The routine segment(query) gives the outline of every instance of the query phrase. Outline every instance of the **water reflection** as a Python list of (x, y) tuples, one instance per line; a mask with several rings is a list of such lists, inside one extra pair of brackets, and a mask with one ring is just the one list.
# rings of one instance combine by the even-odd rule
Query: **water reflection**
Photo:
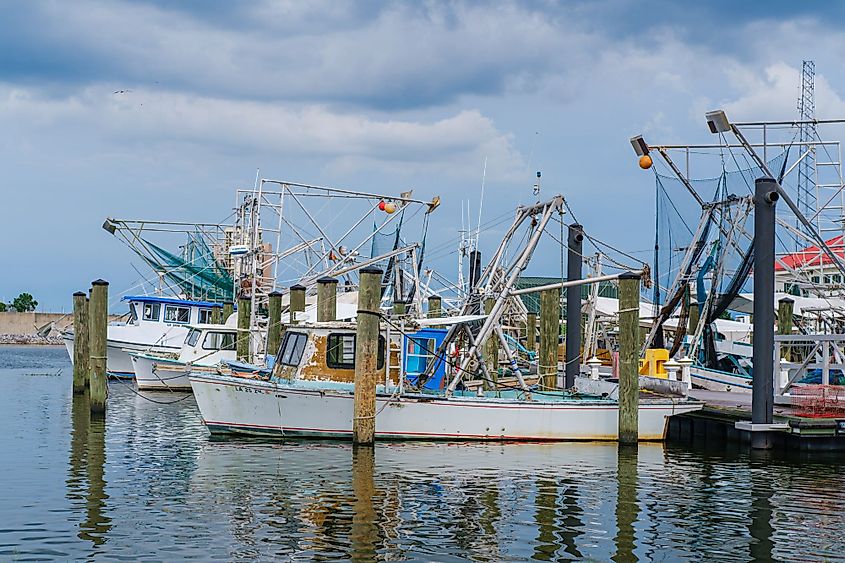
[(639, 506), (637, 501), (638, 461), (638, 448), (629, 446), (619, 446), (618, 450), (616, 478), (617, 486), (616, 513), (616, 521), (617, 533), (615, 539), (616, 552), (612, 559), (617, 562), (637, 561), (638, 559), (634, 552), (636, 548), (636, 538), (634, 524), (637, 520), (639, 512)]
[(354, 500), (352, 510), (353, 511), (351, 533), (351, 557), (353, 561), (370, 561), (376, 558), (376, 547), (379, 540), (379, 530), (374, 507), (374, 498), (375, 490), (374, 473), (375, 453), (373, 447), (361, 446), (355, 446), (352, 453), (352, 487)]
[[(774, 492), (770, 479), (765, 478), (754, 480), (751, 490), (751, 499), (749, 525), (749, 531), (752, 539), (749, 546), (751, 561), (771, 561), (773, 549), (773, 536), (775, 532), (772, 522), (773, 517), (772, 498)], [(764, 468), (771, 460), (771, 452), (762, 450), (752, 450), (751, 454), (752, 464), (766, 472)]]
[(95, 547), (100, 546), (106, 542), (107, 535), (111, 528), (111, 518), (105, 514), (106, 502), (108, 495), (105, 491), (106, 485), (104, 477), (105, 449), (105, 416), (91, 416), (87, 392), (83, 395), (74, 395), (71, 409), (71, 441), (69, 467), (69, 473), (67, 481), (67, 498), (76, 504), (85, 503), (84, 518), (80, 523), (77, 537), (90, 543)]

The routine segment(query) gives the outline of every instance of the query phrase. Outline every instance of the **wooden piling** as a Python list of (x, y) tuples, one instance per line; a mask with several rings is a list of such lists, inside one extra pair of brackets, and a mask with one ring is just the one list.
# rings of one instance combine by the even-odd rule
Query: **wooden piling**
[(83, 292), (75, 292), (73, 296), (73, 323), (74, 339), (73, 394), (83, 394), (89, 383), (89, 358), (90, 354), (88, 332), (88, 302), (87, 295)]
[(371, 267), (360, 270), (358, 304), (358, 313), (356, 325), (356, 344), (354, 390), (353, 443), (363, 445), (370, 445), (374, 442), (375, 430), (376, 386), (378, 379), (377, 365), (379, 330), (379, 306), (381, 298), (381, 285), (382, 269)]
[(558, 372), (558, 346), (559, 342), (561, 309), (559, 289), (548, 289), (541, 292), (540, 297), (540, 336), (538, 362), (538, 374), (543, 388), (550, 389), (555, 388)]
[(251, 299), (246, 297), (242, 297), (238, 299), (237, 322), (237, 340), (236, 353), (238, 360), (249, 361), (251, 336), (250, 329), (251, 303)]
[(442, 318), (442, 301), (440, 296), (433, 295), (428, 298), (428, 310), (427, 314), (428, 318)]
[(527, 316), (525, 332), (525, 347), (528, 351), (533, 352), (537, 350), (537, 337), (536, 333), (537, 321), (537, 314), (528, 312)]
[(293, 325), (297, 324), (296, 313), (304, 311), (306, 303), (306, 287), (297, 283), (296, 285), (290, 287), (289, 319), (289, 323)]
[(329, 277), (324, 277), (317, 280), (317, 322), (328, 322), (336, 320), (337, 279)]
[(626, 272), (619, 276), (619, 309), (618, 313), (619, 323), (619, 376), (618, 399), (619, 403), (618, 432), (620, 444), (636, 444), (638, 440), (639, 365), (639, 322), (640, 274)]
[(394, 301), (392, 310), (394, 316), (401, 316), (406, 314), (407, 308), (407, 303), (400, 301)]
[(219, 307), (215, 307), (211, 309), (211, 313), (210, 324), (223, 324), (222, 316), (222, 309)]
[(234, 311), (234, 306), (233, 302), (224, 302), (222, 309), (222, 324), (225, 324)]
[(107, 337), (108, 315), (108, 282), (98, 279), (92, 283), (91, 294), (89, 306), (89, 368), (90, 408), (92, 413), (104, 413), (106, 408), (106, 401), (108, 393), (107, 378)]
[(282, 303), (282, 292), (275, 292), (269, 293), (268, 312), (268, 327), (267, 346), (265, 352), (266, 356), (277, 355), (281, 341), (282, 327), (281, 315)]
[[(499, 341), (495, 333), (489, 336), (484, 344), (483, 355), (489, 376), (496, 382), (498, 381), (499, 355)], [(495, 299), (491, 297), (487, 297), (484, 301), (484, 313), (489, 315), (495, 304)]]
[[(789, 297), (783, 297), (778, 302), (778, 311), (777, 315), (778, 331), (778, 335), (791, 335), (793, 328), (794, 304), (794, 300)], [(791, 345), (783, 345), (781, 348), (781, 357), (788, 361), (792, 361)]]

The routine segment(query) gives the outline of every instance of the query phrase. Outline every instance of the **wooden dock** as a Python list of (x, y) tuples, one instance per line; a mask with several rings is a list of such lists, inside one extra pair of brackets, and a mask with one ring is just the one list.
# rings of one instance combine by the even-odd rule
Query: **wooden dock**
[[(670, 418), (668, 434), (668, 440), (677, 443), (702, 442), (715, 445), (733, 443), (751, 446), (751, 394), (709, 391), (696, 389), (691, 392), (691, 396), (704, 402), (704, 409)], [(806, 451), (845, 451), (845, 414), (838, 418), (810, 418), (798, 416), (792, 406), (775, 404), (774, 409), (774, 428), (771, 432), (773, 448)]]

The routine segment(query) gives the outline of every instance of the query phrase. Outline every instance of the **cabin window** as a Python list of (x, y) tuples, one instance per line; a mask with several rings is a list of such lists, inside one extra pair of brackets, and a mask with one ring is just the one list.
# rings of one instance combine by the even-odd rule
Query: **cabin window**
[(834, 276), (833, 274), (833, 279), (834, 283), (840, 283), (842, 282), (842, 278), (841, 274), (835, 274)]
[(130, 312), (130, 316), (129, 323), (132, 324), (138, 324), (138, 320), (137, 305), (133, 303), (134, 304), (131, 304), (129, 308)]
[(236, 349), (235, 334), (230, 332), (209, 332), (204, 339), (202, 347), (206, 350), (222, 350), (233, 351)]
[(812, 276), (811, 280), (812, 280), (813, 283), (819, 283), (820, 281), (820, 277), (818, 276)]
[(296, 332), (286, 332), (282, 346), (280, 348), (277, 358), (277, 363), (282, 365), (295, 366), (299, 365), (302, 358), (307, 340), (307, 334)]
[(196, 345), (200, 335), (200, 331), (196, 329), (192, 329), (189, 333), (186, 339), (186, 344), (192, 347)]
[(165, 309), (165, 322), (180, 323), (188, 323), (190, 319), (190, 307), (172, 306), (168, 305)]
[(156, 322), (160, 320), (160, 315), (161, 307), (160, 303), (145, 303), (143, 311), (143, 320), (156, 321)]
[(198, 324), (211, 324), (212, 314), (212, 309), (204, 308), (200, 308), (198, 311)]
[[(327, 339), (326, 364), (329, 368), (340, 369), (354, 369), (355, 365), (355, 355), (356, 339), (355, 334), (349, 334), (335, 333), (329, 335)], [(385, 342), (383, 337), (379, 335), (378, 348), (377, 369), (382, 369), (384, 366)]]

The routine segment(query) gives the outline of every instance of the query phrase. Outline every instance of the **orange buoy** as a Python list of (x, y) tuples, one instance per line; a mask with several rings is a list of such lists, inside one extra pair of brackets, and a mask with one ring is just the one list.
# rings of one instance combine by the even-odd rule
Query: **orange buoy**
[(652, 158), (648, 155), (644, 155), (639, 158), (639, 167), (645, 170), (651, 168), (653, 164)]
[(385, 205), (384, 210), (386, 213), (391, 214), (395, 212), (396, 210), (396, 205), (392, 202), (387, 202)]

